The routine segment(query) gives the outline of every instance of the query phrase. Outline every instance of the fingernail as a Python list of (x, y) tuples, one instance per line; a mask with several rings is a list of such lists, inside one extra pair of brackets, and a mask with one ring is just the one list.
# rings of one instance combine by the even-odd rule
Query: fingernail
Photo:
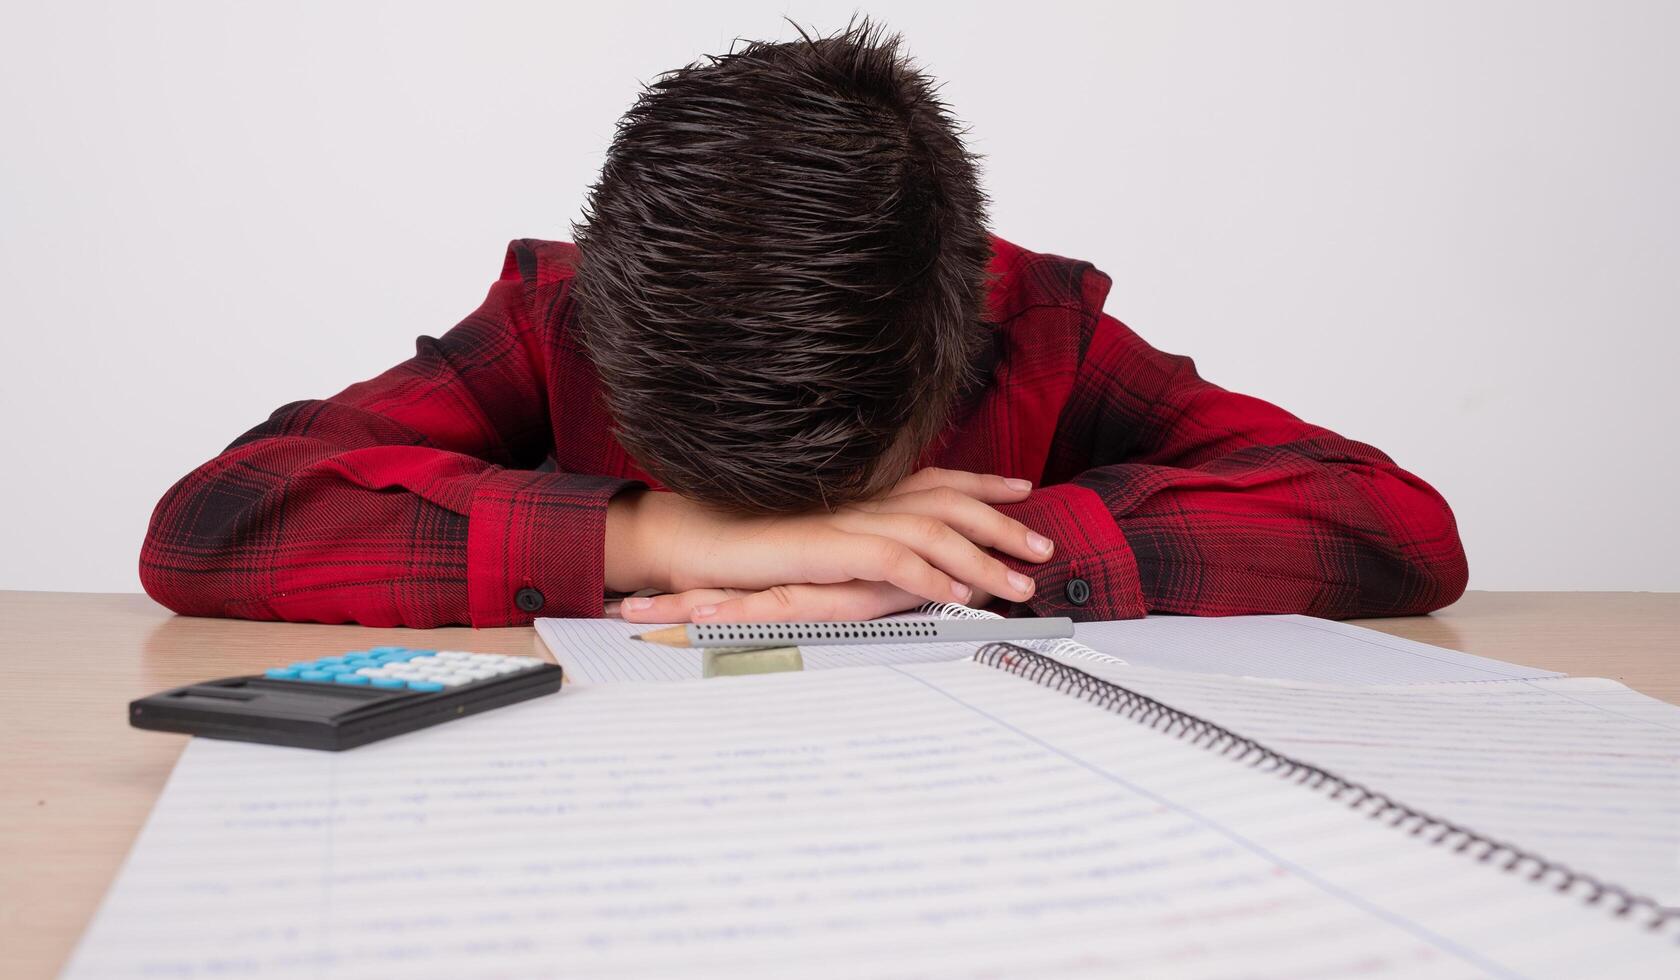
[(1032, 490), (1032, 484), (1029, 480), (1012, 478), (1005, 481), (1007, 487), (1012, 490), (1018, 492), (1026, 492)]
[(621, 614), (621, 602), (617, 601), (609, 601), (604, 604), (604, 617), (609, 618), (619, 617)]
[(952, 592), (960, 603), (967, 603), (972, 596), (972, 589), (968, 586), (960, 582), (952, 582)]
[(1037, 554), (1048, 556), (1053, 548), (1052, 542), (1048, 538), (1030, 531), (1027, 537), (1029, 547)]
[(1033, 580), (1026, 576), (1017, 572), (1011, 571), (1008, 575), (1008, 579), (1011, 585), (1019, 592), (1026, 594), (1030, 594), (1034, 586)]
[(716, 605), (703, 605), (692, 608), (691, 615), (693, 619), (699, 619), (708, 618), (716, 614), (718, 610)]
[(635, 611), (641, 611), (649, 609), (653, 604), (653, 599), (650, 597), (630, 597), (623, 600), (622, 604), (624, 609)]

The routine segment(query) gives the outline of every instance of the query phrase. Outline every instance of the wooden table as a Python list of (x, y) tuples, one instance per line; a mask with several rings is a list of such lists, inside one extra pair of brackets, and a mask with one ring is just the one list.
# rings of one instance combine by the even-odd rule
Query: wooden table
[[(0, 766), (0, 962), (7, 977), (50, 976), (60, 969), (114, 876), (186, 741), (185, 737), (129, 729), (124, 706), (131, 698), (211, 677), (253, 672), (269, 666), (350, 648), (387, 644), (549, 656), (531, 628), (410, 630), (177, 618), (143, 595), (0, 592), (0, 715), (10, 732)], [(1356, 621), (1359, 625), (1467, 652), (1576, 674), (1611, 677), (1647, 694), (1680, 704), (1680, 593), (1502, 593), (1472, 592), (1456, 605), (1428, 617)]]

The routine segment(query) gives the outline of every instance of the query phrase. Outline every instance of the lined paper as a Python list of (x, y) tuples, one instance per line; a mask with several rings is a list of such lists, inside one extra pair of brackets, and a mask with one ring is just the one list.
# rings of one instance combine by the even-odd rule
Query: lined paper
[(502, 975), (809, 977), (928, 976), (1393, 976), (1670, 976), (1680, 957), (1674, 942), (1558, 894), (1380, 825), (1311, 792), (994, 668), (965, 661), (651, 684), (587, 686), (341, 754), (194, 740), (69, 967), (69, 977), (251, 975), (308, 977)]
[(1398, 684), (1555, 677), (1561, 674), (1438, 647), (1339, 622), (1300, 615), (1271, 615), (1208, 617), (1152, 615), (1141, 619), (1076, 624), (1075, 638), (1091, 648), (1125, 660), (1132, 665), (1204, 673), (1216, 673), (1339, 684)]
[(1680, 908), (1680, 708), (1639, 694), (1614, 681), (1595, 678), (1549, 678), (1431, 685), (1342, 687), (1079, 663), (1074, 665), (1356, 782), (1374, 787), (1406, 804), (1540, 853), (1550, 859), (1606, 878)]
[[(1347, 624), (1302, 615), (1219, 617), (1152, 616), (1135, 620), (1077, 623), (1075, 640), (1100, 653), (1146, 667), (1335, 683), (1393, 684), (1550, 677), (1562, 675), (1407, 640)], [(687, 680), (701, 675), (700, 651), (652, 646), (628, 638), (651, 627), (610, 619), (539, 619), (535, 623), (540, 636), (575, 683)], [(806, 669), (947, 661), (971, 656), (977, 644), (895, 644), (801, 648)]]

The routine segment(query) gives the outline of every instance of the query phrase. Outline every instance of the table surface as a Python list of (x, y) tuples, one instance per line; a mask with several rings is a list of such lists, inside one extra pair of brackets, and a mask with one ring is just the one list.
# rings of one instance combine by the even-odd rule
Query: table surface
[[(141, 594), (0, 592), (0, 664), (4, 665), (0, 704), (14, 733), (0, 763), (0, 934), (8, 977), (51, 976), (59, 970), (117, 872), (187, 737), (129, 729), (124, 705), (135, 697), (204, 679), (246, 673), (298, 659), (378, 644), (549, 656), (532, 628), (415, 630), (250, 622), (176, 617)], [(1449, 648), (1573, 674), (1612, 678), (1646, 694), (1680, 705), (1680, 593), (1470, 592), (1457, 604), (1430, 616), (1351, 621), (1359, 625)]]

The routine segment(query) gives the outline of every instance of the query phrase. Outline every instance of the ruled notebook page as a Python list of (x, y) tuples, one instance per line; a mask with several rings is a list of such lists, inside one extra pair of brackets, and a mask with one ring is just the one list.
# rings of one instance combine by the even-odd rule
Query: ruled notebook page
[(1604, 877), (1672, 906), (1680, 906), (1680, 709), (1600, 678), (1552, 678), (1430, 685), (1341, 687), (1076, 663), (1078, 667), (1263, 743), (1269, 748), (1375, 788), (1411, 806), (1533, 850), (1550, 859)]
[(194, 740), (67, 971), (72, 978), (237, 973), (305, 977), (508, 975), (803, 977), (922, 976), (1417, 976), (1671, 976), (1680, 954), (1674, 942), (1561, 895), (1389, 829), (1295, 784), (1256, 771), (993, 667), (964, 662), (580, 688), (341, 754)]

